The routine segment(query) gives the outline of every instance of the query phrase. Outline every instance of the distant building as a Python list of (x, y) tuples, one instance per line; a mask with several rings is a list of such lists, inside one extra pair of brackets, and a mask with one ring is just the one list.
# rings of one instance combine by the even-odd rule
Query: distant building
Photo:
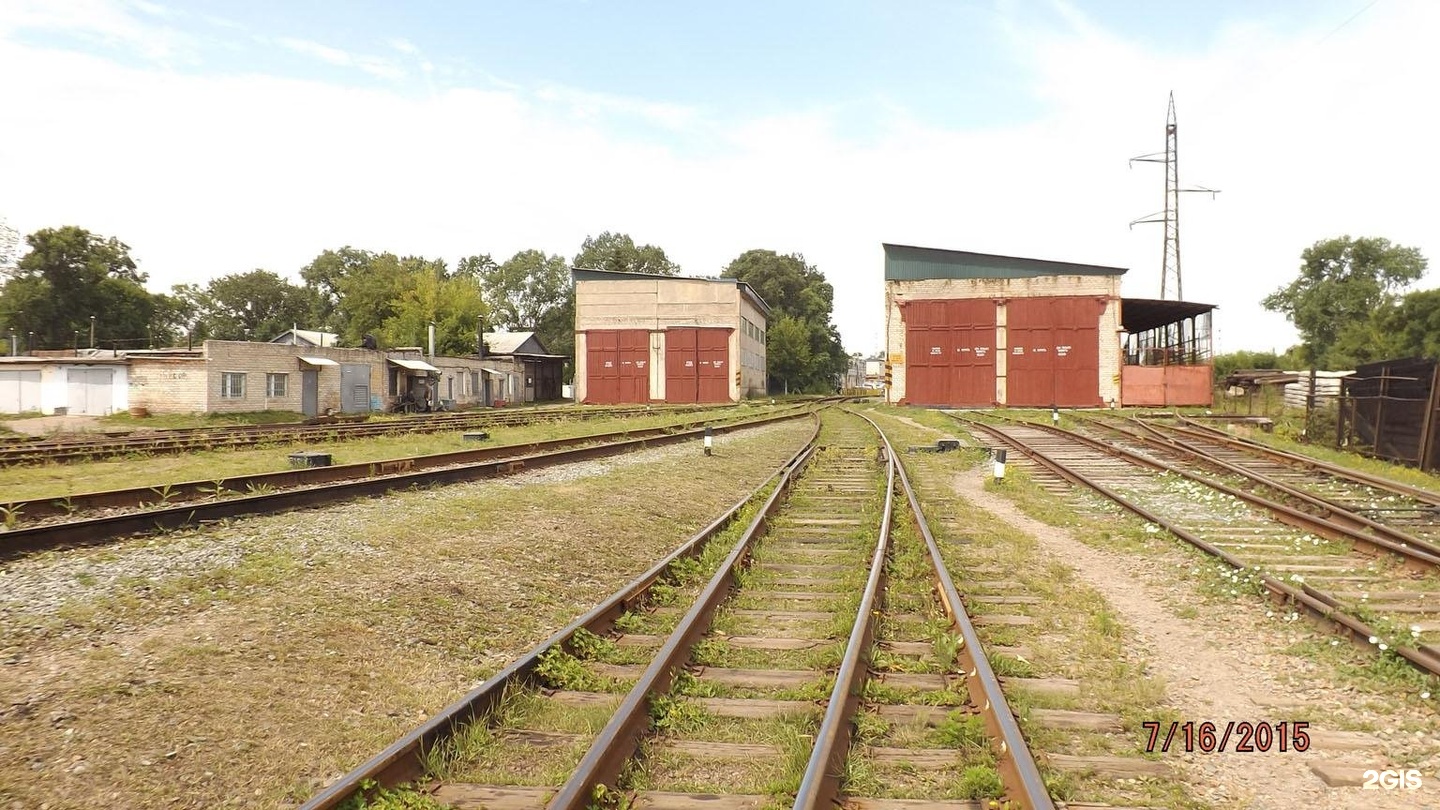
[[(550, 353), (533, 331), (488, 332), (481, 335), (485, 348), (482, 359), (496, 364), (506, 360), (519, 371), (518, 380), (507, 382), (508, 390), (496, 397), (493, 391), (491, 399), (499, 398), (514, 402), (548, 401), (562, 399), (564, 366), (568, 357)], [(492, 385), (500, 381), (492, 380)]]
[(729, 402), (766, 393), (766, 335), (769, 307), (749, 285), (735, 279), (714, 279), (577, 269), (572, 270), (576, 285), (575, 397), (581, 402), (599, 404), (663, 402)]
[(269, 341), (270, 343), (317, 347), (338, 347), (339, 334), (313, 330), (289, 329)]

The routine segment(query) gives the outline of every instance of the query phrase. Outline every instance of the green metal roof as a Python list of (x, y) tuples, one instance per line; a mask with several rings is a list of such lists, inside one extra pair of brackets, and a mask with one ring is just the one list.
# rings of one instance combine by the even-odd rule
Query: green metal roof
[(1028, 278), (1059, 275), (1122, 275), (1128, 271), (1124, 268), (1080, 264), (901, 245), (883, 244), (885, 255), (885, 280), (1011, 278)]

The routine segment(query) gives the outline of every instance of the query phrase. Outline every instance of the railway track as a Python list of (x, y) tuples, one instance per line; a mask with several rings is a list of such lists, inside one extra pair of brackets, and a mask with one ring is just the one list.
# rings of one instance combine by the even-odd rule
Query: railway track
[(1406, 496), (1406, 503), (1394, 507), (1397, 490), (1349, 477), (1341, 470), (1301, 470), (1278, 464), (1268, 458), (1218, 443), (1202, 443), (1189, 436), (1177, 435), (1136, 419), (1120, 424), (1105, 418), (1081, 418), (1082, 433), (1115, 441), (1120, 448), (1151, 456), (1185, 469), (1202, 468), (1210, 478), (1260, 494), (1272, 502), (1284, 503), (1329, 522), (1341, 524), (1350, 530), (1334, 538), (1368, 545), (1368, 538), (1378, 538), (1401, 547), (1397, 552), (1403, 556), (1405, 548), (1421, 553), (1406, 559), (1419, 569), (1440, 566), (1440, 520), (1434, 504)]
[[(294, 470), (225, 479), (77, 495), (68, 499), (12, 502), (0, 506), (11, 528), (0, 530), (0, 559), (63, 546), (97, 544), (125, 537), (179, 529), (224, 519), (314, 507), (413, 487), (463, 482), (697, 439), (707, 431), (723, 433), (807, 416), (811, 409), (799, 406), (758, 417), (736, 419), (733, 414), (671, 426), (538, 442), (521, 446), (500, 447), (366, 463)], [(82, 505), (93, 508), (125, 506), (121, 512), (19, 526), (21, 516), (53, 516), (75, 512)]]
[[(332, 808), (378, 787), (419, 779), (417, 790), (455, 808), (617, 807), (731, 810), (765, 807), (829, 808), (839, 802), (872, 810), (929, 807), (944, 810), (1001, 805), (948, 800), (970, 797), (1027, 809), (1054, 806), (934, 540), (909, 480), (879, 428), (855, 415), (831, 413), (813, 441), (751, 497), (752, 518), (742, 502), (650, 571), (421, 727), (307, 802), (306, 810)], [(859, 712), (863, 702), (919, 731), (897, 739), (867, 731)]]
[(1440, 519), (1440, 493), (1427, 490), (1305, 456), (1276, 449), (1261, 443), (1237, 437), (1182, 416), (1175, 425), (1166, 421), (1142, 420), (1146, 427), (1186, 443), (1214, 457), (1255, 469), (1273, 479), (1307, 491), (1351, 511), (1380, 519), (1423, 536), (1428, 535)]
[(534, 408), (500, 412), (487, 411), (433, 414), (372, 421), (349, 421), (311, 425), (281, 424), (179, 429), (130, 436), (29, 441), (0, 444), (0, 466), (36, 463), (83, 461), (131, 455), (154, 455), (273, 444), (364, 439), (370, 437), (444, 432), (487, 427), (512, 426), (552, 420), (610, 418), (662, 412), (684, 413), (716, 409), (713, 405)]
[[(1200, 462), (1188, 455), (1178, 463), (1157, 457), (1157, 445), (1146, 444), (1147, 454), (1123, 446), (1129, 440), (1110, 436), (1102, 440), (1050, 426), (1013, 421), (998, 425), (956, 415), (957, 420), (1028, 456), (1038, 468), (1042, 485), (1055, 491), (1070, 484), (1091, 489), (1229, 565), (1236, 588), (1252, 587), (1328, 621), (1353, 638), (1383, 654), (1394, 653), (1424, 672), (1440, 676), (1440, 577), (1436, 574), (1437, 557), (1425, 550), (1375, 534), (1373, 526), (1356, 526), (1333, 508), (1325, 517), (1268, 498), (1261, 492), (1285, 486), (1246, 469), (1244, 480), (1226, 480), (1218, 474), (1202, 476), (1187, 468)], [(1231, 476), (1240, 476), (1242, 468), (1233, 464), (1217, 468)]]

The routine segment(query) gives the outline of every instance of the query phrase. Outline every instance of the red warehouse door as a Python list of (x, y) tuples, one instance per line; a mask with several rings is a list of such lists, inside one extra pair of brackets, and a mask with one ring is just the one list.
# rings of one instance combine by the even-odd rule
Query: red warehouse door
[(697, 329), (668, 329), (665, 333), (666, 383), (665, 398), (668, 403), (698, 403), (698, 376), (696, 344), (698, 338)]
[(733, 375), (729, 359), (730, 329), (710, 328), (697, 330), (697, 375), (698, 401), (704, 403), (730, 402), (730, 382)]
[(586, 332), (586, 403), (597, 404), (645, 403), (649, 401), (649, 333), (645, 330), (593, 330)]
[(674, 403), (714, 403), (730, 401), (729, 386), (729, 340), (731, 330), (712, 328), (673, 328), (666, 331), (666, 401)]
[(1101, 405), (1099, 394), (1099, 319), (1105, 308), (1105, 302), (1092, 297), (1012, 298), (1007, 307), (1007, 404), (1014, 407), (1096, 407)]
[(996, 328), (996, 304), (990, 299), (918, 300), (905, 304), (902, 313), (906, 325), (905, 402), (915, 405), (957, 407), (983, 407), (995, 404), (995, 371), (994, 348)]

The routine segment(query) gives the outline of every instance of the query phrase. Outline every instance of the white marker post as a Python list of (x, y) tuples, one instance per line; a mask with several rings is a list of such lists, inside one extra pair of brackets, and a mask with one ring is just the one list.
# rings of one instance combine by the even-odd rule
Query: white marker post
[(704, 454), (707, 456), (712, 456), (713, 438), (713, 429), (707, 426), (704, 430), (703, 439)]
[(997, 448), (994, 452), (994, 478), (998, 481), (1003, 480), (1004, 476), (1007, 450), (1004, 448)]
[(1052, 425), (1057, 427), (1060, 420), (1060, 415), (1057, 408), (1052, 408)]

